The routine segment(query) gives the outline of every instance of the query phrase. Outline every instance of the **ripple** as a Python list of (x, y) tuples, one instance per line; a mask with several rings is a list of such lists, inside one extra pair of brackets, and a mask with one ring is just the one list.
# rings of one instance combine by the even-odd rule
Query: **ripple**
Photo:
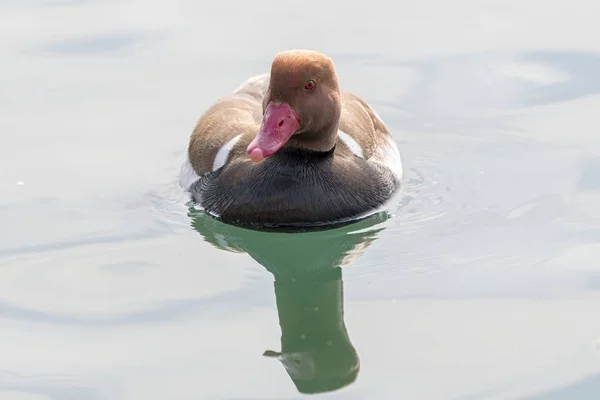
[[(41, 253), (98, 244), (111, 244), (140, 241), (159, 238), (183, 231), (190, 231), (186, 203), (189, 198), (175, 181), (155, 185), (144, 192), (133, 192), (128, 195), (112, 196), (92, 201), (88, 200), (60, 201), (54, 198), (38, 198), (28, 201), (0, 203), (0, 216), (14, 227), (0, 251), (0, 260), (7, 259), (30, 253)], [(32, 231), (31, 226), (46, 228)]]
[[(196, 235), (183, 236), (179, 235), (134, 242), (84, 246), (39, 254), (16, 257), (1, 264), (0, 275), (0, 316), (9, 316), (48, 322), (65, 322), (110, 320), (121, 321), (136, 319), (136, 314), (144, 314), (146, 319), (176, 317), (184, 309), (196, 308), (200, 303), (213, 302), (243, 288), (251, 269), (240, 272), (239, 263), (223, 263), (225, 255), (206, 254), (198, 265), (198, 255), (202, 250), (202, 243)], [(208, 274), (201, 265), (219, 265), (219, 274)]]

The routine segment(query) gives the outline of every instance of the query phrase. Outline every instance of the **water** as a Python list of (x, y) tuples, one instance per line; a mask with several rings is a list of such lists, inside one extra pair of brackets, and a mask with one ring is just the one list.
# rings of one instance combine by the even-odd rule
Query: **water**
[[(474, 1), (371, 2), (362, 10), (312, 0), (293, 5), (272, 0), (254, 2), (6, 0), (0, 4), (0, 364), (0, 399), (118, 399), (300, 399), (303, 393), (337, 389), (321, 397), (336, 399), (518, 399), (537, 400), (596, 399), (600, 391), (600, 320), (598, 316), (600, 273), (596, 266), (600, 253), (600, 83), (599, 4), (591, 1)], [(266, 71), (275, 52), (293, 47), (321, 50), (334, 58), (344, 89), (355, 91), (371, 102), (393, 131), (403, 157), (406, 174), (404, 189), (387, 214), (332, 231), (300, 235), (266, 234), (222, 225), (190, 208), (176, 181), (188, 137), (200, 114), (218, 97), (236, 88), (246, 77)]]

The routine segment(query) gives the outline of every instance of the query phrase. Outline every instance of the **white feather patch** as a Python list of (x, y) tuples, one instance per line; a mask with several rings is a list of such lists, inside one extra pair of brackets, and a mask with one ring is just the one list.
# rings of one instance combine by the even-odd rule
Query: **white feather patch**
[(180, 176), (180, 183), (185, 190), (189, 190), (192, 185), (200, 179), (200, 176), (196, 173), (191, 164), (187, 155), (185, 161), (181, 167)]
[(215, 157), (213, 164), (212, 171), (214, 171), (222, 167), (227, 161), (229, 154), (235, 145), (239, 140), (243, 136), (240, 134), (230, 140), (221, 147), (218, 151)]
[(356, 141), (356, 140), (346, 133), (340, 130), (338, 130), (338, 136), (349, 148), (356, 156), (364, 159), (364, 155), (361, 147)]
[(397, 144), (391, 136), (387, 136), (383, 145), (379, 146), (374, 161), (378, 162), (382, 164), (388, 168), (394, 174), (399, 181), (403, 175), (403, 170), (401, 158)]

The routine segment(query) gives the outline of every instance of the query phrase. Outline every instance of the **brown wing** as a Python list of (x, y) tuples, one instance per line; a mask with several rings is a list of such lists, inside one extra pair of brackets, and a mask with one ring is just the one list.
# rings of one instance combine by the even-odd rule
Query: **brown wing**
[(218, 151), (232, 139), (241, 134), (241, 137), (229, 153), (229, 158), (245, 153), (246, 148), (257, 133), (262, 117), (262, 100), (268, 85), (268, 74), (250, 78), (246, 81), (230, 95), (219, 100), (202, 115), (195, 128), (190, 138), (188, 153), (190, 162), (198, 175), (202, 175), (212, 171), (213, 164)]
[(342, 111), (340, 121), (340, 130), (351, 136), (358, 144), (362, 149), (365, 159), (369, 159), (375, 152), (377, 148), (385, 139), (389, 134), (386, 126), (371, 106), (358, 96), (352, 93), (344, 92), (342, 95)]

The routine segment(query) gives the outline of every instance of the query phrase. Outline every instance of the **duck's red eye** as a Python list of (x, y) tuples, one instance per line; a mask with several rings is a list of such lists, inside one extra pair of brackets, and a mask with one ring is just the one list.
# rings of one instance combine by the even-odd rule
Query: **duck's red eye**
[(307, 91), (313, 91), (316, 86), (316, 84), (314, 80), (310, 80), (305, 83), (304, 88)]

